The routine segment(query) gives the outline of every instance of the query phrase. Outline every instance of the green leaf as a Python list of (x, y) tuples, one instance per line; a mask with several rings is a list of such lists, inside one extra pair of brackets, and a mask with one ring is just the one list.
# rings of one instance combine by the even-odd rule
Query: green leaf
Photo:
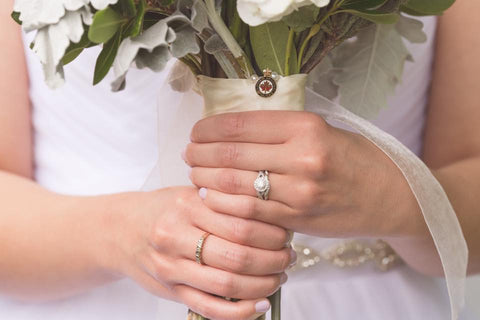
[(393, 93), (402, 76), (405, 61), (411, 56), (403, 43), (402, 38), (393, 25), (384, 25), (380, 24), (371, 27), (360, 32), (356, 41), (352, 42), (346, 42), (333, 51), (334, 57), (334, 67), (342, 71), (336, 76), (334, 81), (340, 87), (340, 103), (353, 112), (365, 118), (372, 118), (378, 114), (381, 109), (387, 107), (387, 97)]
[(105, 9), (97, 12), (94, 17), (92, 25), (90, 26), (88, 36), (90, 40), (95, 43), (104, 43), (110, 40), (114, 36), (121, 26), (121, 25), (127, 21), (127, 20), (114, 10), (110, 6)]
[(353, 9), (358, 11), (362, 11), (376, 9), (383, 5), (388, 0), (347, 0), (341, 5), (341, 9)]
[[(260, 69), (264, 69), (268, 68), (282, 75), (285, 75), (285, 68), (286, 52), (289, 33), (289, 27), (284, 23), (280, 21), (278, 22), (267, 23), (256, 27), (250, 27), (250, 39), (254, 55), (256, 62)], [(297, 73), (296, 67), (297, 57), (296, 49), (293, 49), (290, 59), (291, 74)]]
[(429, 0), (431, 1), (423, 0), (410, 0), (402, 6), (402, 11), (406, 12), (409, 10), (417, 15), (439, 15), (449, 8), (454, 4), (455, 0)]
[(343, 10), (340, 11), (344, 12), (347, 12), (362, 18), (373, 22), (379, 24), (393, 24), (397, 22), (399, 18), (399, 14), (395, 13), (385, 13), (380, 11), (374, 10), (363, 11), (359, 11), (351, 9), (347, 9)]
[(115, 59), (120, 43), (122, 39), (122, 34), (121, 30), (118, 30), (114, 37), (110, 39), (107, 43), (105, 43), (101, 52), (97, 59), (94, 74), (93, 85), (97, 84), (104, 79), (111, 67)]
[(307, 6), (301, 7), (293, 12), (289, 15), (284, 17), (282, 20), (285, 23), (296, 32), (301, 32), (313, 26), (315, 23), (319, 14), (320, 8), (314, 5), (310, 5), (312, 6)]
[(20, 25), (22, 25), (22, 21), (20, 19), (20, 12), (16, 12), (14, 10), (11, 14), (12, 19)]
[(137, 12), (135, 19), (131, 22), (130, 26), (126, 29), (126, 34), (131, 37), (135, 37), (141, 32), (144, 20), (145, 14), (146, 4), (145, 0), (140, 0), (138, 5)]
[(88, 38), (88, 33), (86, 32), (85, 31), (81, 39), (78, 43), (71, 43), (67, 49), (66, 52), (61, 61), (62, 65), (66, 65), (73, 61), (74, 60), (80, 55), (83, 50), (91, 44), (90, 40)]
[(119, 2), (125, 15), (129, 16), (130, 17), (135, 17), (137, 13), (137, 12), (134, 0), (120, 0)]

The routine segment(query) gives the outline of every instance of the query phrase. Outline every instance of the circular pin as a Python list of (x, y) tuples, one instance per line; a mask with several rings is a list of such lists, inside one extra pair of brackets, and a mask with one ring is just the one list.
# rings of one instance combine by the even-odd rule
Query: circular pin
[(255, 88), (258, 95), (266, 98), (271, 96), (275, 93), (277, 89), (277, 85), (275, 80), (272, 77), (272, 71), (268, 69), (267, 69), (263, 71), (264, 75), (257, 80)]

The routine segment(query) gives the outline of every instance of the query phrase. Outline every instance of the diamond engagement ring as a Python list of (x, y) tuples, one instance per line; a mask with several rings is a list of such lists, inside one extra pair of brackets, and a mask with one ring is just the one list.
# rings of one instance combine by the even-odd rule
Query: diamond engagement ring
[(254, 187), (257, 193), (258, 198), (262, 199), (263, 200), (268, 200), (268, 196), (270, 189), (269, 173), (265, 170), (261, 170), (263, 171), (259, 171), (259, 173), (254, 183)]

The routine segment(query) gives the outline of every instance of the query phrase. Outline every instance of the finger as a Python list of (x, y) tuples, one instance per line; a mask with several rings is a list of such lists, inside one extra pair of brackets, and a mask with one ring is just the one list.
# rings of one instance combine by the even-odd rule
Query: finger
[(289, 233), (284, 229), (278, 226), (254, 220), (236, 217), (228, 214), (218, 213), (206, 207), (201, 214), (194, 215), (191, 222), (197, 227), (223, 239), (242, 245), (267, 250), (280, 250), (285, 247), (289, 237)]
[(280, 144), (289, 140), (299, 125), (298, 118), (302, 112), (294, 111), (254, 111), (252, 112), (229, 113), (206, 118), (196, 123), (191, 132), (191, 141), (199, 143), (228, 141), (235, 142), (252, 142), (257, 143)]
[[(290, 265), (296, 261), (296, 255), (294, 250), (285, 247), (280, 250), (273, 251), (244, 246), (224, 240), (211, 234), (204, 242), (201, 256), (203, 264), (219, 269), (232, 272), (239, 274), (261, 276), (275, 274), (284, 272)], [(193, 261), (196, 261), (195, 252), (189, 248), (194, 246), (188, 246), (184, 253), (184, 257)], [(196, 243), (200, 238), (203, 231), (199, 229), (196, 233), (198, 237), (191, 239)]]
[[(285, 241), (281, 250), (267, 250), (255, 248), (234, 243), (228, 241), (211, 234), (204, 241), (201, 254), (202, 262), (206, 265), (215, 268), (240, 274), (260, 276), (282, 273), (296, 260), (296, 256), (293, 250), (285, 247)], [(194, 261), (196, 261), (196, 246), (200, 238), (205, 235), (205, 231), (196, 228), (180, 239), (176, 249), (172, 249), (171, 255), (177, 254), (177, 256)]]
[(273, 145), (245, 143), (220, 142), (218, 143), (192, 143), (188, 145), (185, 151), (186, 162), (192, 167), (227, 168), (233, 168), (253, 171), (266, 170), (278, 173), (286, 173), (290, 166), (291, 167), (284, 156), (286, 152), (284, 145)]
[[(190, 177), (193, 184), (200, 188), (202, 187), (219, 191), (230, 194), (243, 195), (247, 195), (257, 197), (256, 191), (254, 187), (254, 183), (258, 175), (257, 172), (226, 168), (208, 168), (194, 167), (191, 172)], [(295, 201), (297, 183), (289, 176), (273, 173), (269, 173), (270, 188), (268, 201), (278, 201), (288, 206)]]
[(266, 201), (251, 196), (243, 195), (232, 195), (210, 189), (201, 189), (199, 192), (204, 200), (205, 205), (216, 212), (221, 212), (247, 219), (255, 219), (270, 224), (274, 224), (288, 230), (293, 229), (295, 218), (299, 216), (297, 211), (279, 202), (270, 200)]
[(177, 271), (172, 277), (173, 282), (180, 284), (185, 284), (206, 292), (220, 296), (238, 299), (258, 299), (269, 296), (275, 292), (281, 285), (287, 281), (288, 277), (285, 273), (262, 276), (241, 275), (218, 269), (205, 265), (200, 265), (192, 260), (184, 259), (177, 262)]
[(173, 285), (169, 287), (164, 286), (149, 273), (145, 273), (142, 269), (135, 273), (135, 280), (148, 291), (158, 297), (174, 301), (185, 304), (191, 309), (197, 313), (207, 317), (212, 320), (219, 319), (255, 319), (262, 314), (268, 311), (270, 305), (267, 299), (244, 300), (237, 302), (228, 301), (222, 298), (216, 297), (191, 287), (184, 285)]
[(201, 315), (206, 318), (213, 320), (253, 320), (265, 313), (270, 309), (270, 302), (266, 299), (244, 300), (233, 302), (217, 297), (211, 295), (191, 287), (183, 285), (179, 285), (174, 287), (174, 291), (182, 301), (185, 304), (193, 311)]

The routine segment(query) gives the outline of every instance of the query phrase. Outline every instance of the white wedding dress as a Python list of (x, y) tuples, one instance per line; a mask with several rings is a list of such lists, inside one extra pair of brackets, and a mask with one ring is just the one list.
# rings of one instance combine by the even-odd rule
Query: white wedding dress
[[(131, 70), (128, 76), (127, 89), (120, 93), (110, 93), (109, 78), (94, 88), (91, 84), (97, 49), (89, 49), (65, 69), (67, 84), (57, 91), (50, 91), (44, 83), (40, 65), (35, 56), (27, 49), (27, 59), (30, 73), (35, 145), (36, 181), (48, 189), (65, 194), (88, 195), (136, 190), (140, 189), (157, 159), (157, 103), (160, 103), (160, 118), (167, 128), (171, 114), (168, 108), (178, 102), (171, 98), (179, 95), (160, 91), (169, 89), (163, 86), (168, 70), (156, 75), (148, 71)], [(348, 270), (334, 268), (324, 262), (310, 268), (293, 272), (283, 290), (283, 318), (287, 320), (351, 320), (445, 320), (450, 318), (449, 302), (444, 279), (430, 278), (419, 274), (404, 265), (387, 272), (377, 271), (371, 264)], [(23, 303), (0, 296), (0, 320), (120, 320), (147, 319), (177, 320), (185, 319), (187, 311), (185, 306), (156, 298), (130, 280), (125, 279), (64, 300), (41, 304)], [(433, 54), (433, 44), (436, 22), (435, 18), (424, 18), (425, 29), (429, 37), (429, 43), (409, 46), (416, 63), (407, 63), (403, 82), (390, 102), (390, 108), (383, 111), (374, 123), (397, 138), (418, 155), (421, 151), (425, 114)], [(322, 239), (297, 234), (296, 241), (320, 251), (334, 243), (338, 243), (340, 239)], [(201, 119), (201, 98), (196, 105), (192, 105), (192, 118)], [(167, 129), (160, 128), (160, 139), (165, 139)], [(470, 319), (465, 313), (461, 319)]]

